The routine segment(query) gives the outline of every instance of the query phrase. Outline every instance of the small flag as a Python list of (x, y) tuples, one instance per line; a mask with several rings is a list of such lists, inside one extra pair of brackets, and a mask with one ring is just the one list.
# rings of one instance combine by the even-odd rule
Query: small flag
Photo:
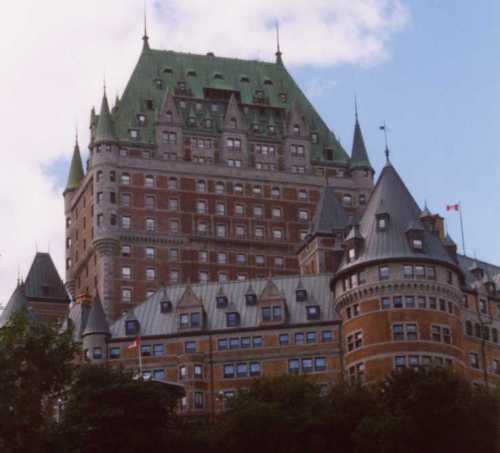
[(140, 344), (140, 338), (139, 336), (135, 338), (134, 342), (129, 345), (128, 348), (129, 349), (139, 348)]
[(446, 208), (447, 211), (459, 211), (460, 206), (458, 205), (460, 204), (454, 204), (450, 205), (447, 205)]

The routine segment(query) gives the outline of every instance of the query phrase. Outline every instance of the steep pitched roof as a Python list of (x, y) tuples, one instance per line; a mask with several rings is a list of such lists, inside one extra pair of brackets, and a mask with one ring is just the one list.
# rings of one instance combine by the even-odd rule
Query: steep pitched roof
[[(322, 320), (329, 320), (334, 321), (339, 319), (333, 307), (332, 300), (332, 295), (329, 285), (331, 274), (309, 276), (277, 276), (272, 278), (280, 298), (286, 299), (288, 314), (288, 325), (307, 323), (307, 305), (312, 304), (320, 306)], [(168, 313), (160, 313), (160, 302), (164, 292), (160, 288), (153, 296), (143, 303), (133, 308), (133, 312), (141, 327), (141, 336), (158, 335), (175, 335), (181, 332), (179, 327), (178, 316), (179, 311), (175, 309)], [(261, 294), (268, 283), (268, 279), (257, 279), (249, 281), (231, 281), (224, 284), (224, 291), (232, 310), (237, 311), (240, 315), (240, 328), (258, 328), (260, 318), (258, 305), (247, 305), (245, 295), (251, 287), (255, 294)], [(204, 310), (206, 314), (206, 329), (213, 330), (231, 329), (226, 322), (226, 310), (217, 309), (216, 295), (220, 287), (218, 282), (207, 283), (192, 285), (191, 289), (197, 298), (204, 301)], [(125, 329), (125, 322), (128, 315), (124, 315), (110, 325), (113, 338), (126, 338)], [(185, 285), (168, 286), (168, 292), (174, 306), (183, 296), (186, 289)], [(296, 302), (296, 292), (299, 282), (300, 278), (308, 295), (308, 304)]]
[(356, 114), (356, 117), (352, 149), (350, 167), (352, 169), (364, 169), (373, 170), (366, 149), (360, 125)]
[(75, 145), (71, 162), (70, 169), (66, 186), (66, 190), (73, 190), (79, 187), (80, 183), (84, 177), (84, 173), (80, 151), (79, 146), (77, 141)]
[(28, 302), (25, 293), (25, 284), (18, 284), (16, 288), (10, 298), (6, 306), (0, 315), (0, 328), (4, 326), (9, 320), (12, 315), (17, 312), (28, 306)]
[(106, 93), (104, 93), (101, 106), (100, 114), (98, 118), (97, 126), (95, 135), (94, 139), (94, 143), (107, 142), (111, 142), (116, 141), (116, 137), (114, 129), (113, 120), (111, 115), (107, 98)]
[(93, 334), (110, 334), (109, 327), (99, 296), (97, 295), (95, 298), (88, 317), (85, 329), (83, 331), (82, 336)]
[(346, 228), (348, 224), (348, 218), (340, 202), (336, 196), (334, 187), (329, 186), (323, 188), (320, 199), (317, 206), (310, 233), (313, 235), (318, 234), (331, 234), (333, 230), (342, 230)]
[[(241, 104), (253, 105), (255, 92), (260, 87), (265, 93), (269, 107), (288, 111), (296, 101), (309, 124), (315, 124), (319, 142), (312, 145), (312, 159), (319, 161), (325, 160), (324, 151), (325, 146), (333, 150), (333, 162), (348, 165), (350, 158), (283, 65), (276, 63), (186, 53), (151, 49), (146, 52), (142, 52), (120, 101), (119, 107), (113, 118), (117, 135), (120, 140), (128, 141), (128, 131), (145, 99), (150, 99), (156, 110), (163, 102), (165, 90), (175, 90), (178, 82), (184, 78), (194, 100), (206, 98), (206, 89), (221, 89), (240, 93)], [(154, 121), (148, 121), (141, 129), (139, 143), (155, 143)], [(222, 121), (224, 113), (222, 112), (219, 120)], [(161, 81), (161, 88), (155, 83)], [(286, 93), (286, 99), (281, 95)]]
[(26, 291), (26, 296), (30, 299), (47, 299), (59, 302), (64, 302), (69, 303), (69, 298), (63, 283), (52, 260), (51, 256), (47, 253), (38, 252), (35, 257), (27, 276), (25, 283)]
[[(420, 219), (421, 211), (417, 204), (399, 175), (391, 164), (387, 163), (382, 172), (371, 195), (359, 226), (359, 232), (364, 241), (363, 246), (357, 259), (349, 262), (345, 253), (338, 272), (363, 264), (378, 260), (411, 258), (421, 260), (437, 260), (455, 266), (457, 265), (449, 255), (438, 237), (425, 229)], [(424, 251), (413, 250), (408, 240), (407, 234), (409, 229), (420, 230), (423, 235)], [(389, 214), (390, 218), (386, 231), (377, 231), (377, 212)]]
[(474, 258), (459, 254), (457, 256), (459, 264), (465, 275), (467, 285), (471, 286), (477, 281), (471, 272), (471, 270), (474, 266), (478, 266), (483, 269), (490, 278), (497, 283), (497, 284), (500, 289), (500, 266), (485, 262)]

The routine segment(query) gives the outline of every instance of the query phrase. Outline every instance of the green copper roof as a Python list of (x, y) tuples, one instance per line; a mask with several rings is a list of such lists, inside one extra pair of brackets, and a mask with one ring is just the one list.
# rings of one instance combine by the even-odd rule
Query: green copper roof
[(373, 170), (371, 164), (369, 160), (364, 141), (362, 133), (357, 116), (356, 116), (355, 126), (354, 133), (352, 150), (351, 159), (351, 169), (368, 169)]
[(78, 143), (76, 141), (73, 154), (67, 183), (66, 190), (73, 190), (78, 188), (81, 182), (84, 177), (84, 172)]
[(116, 141), (116, 136), (114, 132), (114, 128), (113, 121), (110, 111), (108, 102), (106, 94), (104, 94), (102, 101), (100, 114), (98, 119), (94, 143), (105, 142), (111, 142)]
[[(183, 81), (189, 94), (186, 98), (187, 108), (181, 114), (185, 119), (190, 107), (188, 103), (206, 99), (206, 91), (212, 89), (240, 92), (240, 102), (245, 105), (255, 105), (254, 98), (257, 90), (263, 91), (266, 103), (261, 106), (288, 111), (296, 102), (309, 125), (314, 124), (314, 130), (318, 135), (318, 143), (312, 145), (312, 161), (322, 161), (326, 159), (325, 148), (330, 148), (333, 161), (347, 165), (350, 158), (280, 61), (276, 63), (237, 59), (150, 49), (144, 48), (119, 103), (119, 107), (113, 115), (114, 129), (119, 140), (126, 142), (131, 140), (129, 130), (136, 127), (139, 131), (138, 143), (154, 144), (156, 139), (154, 127), (155, 119), (165, 97), (165, 90), (176, 90), (179, 81)], [(137, 113), (146, 115), (145, 125), (137, 125)], [(219, 112), (218, 124), (222, 123), (224, 112)], [(100, 136), (100, 118), (96, 135)], [(213, 111), (213, 119), (217, 120)]]

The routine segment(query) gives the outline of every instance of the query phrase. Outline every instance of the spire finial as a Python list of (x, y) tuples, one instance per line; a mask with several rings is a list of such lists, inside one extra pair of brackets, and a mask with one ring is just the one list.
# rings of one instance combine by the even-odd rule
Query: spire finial
[(149, 49), (149, 39), (147, 31), (147, 13), (146, 0), (144, 0), (144, 34), (142, 40), (143, 38), (143, 50)]
[(279, 26), (279, 22), (277, 19), (275, 24), (276, 30), (276, 34), (277, 50), (275, 54), (276, 56), (276, 62), (280, 64), (282, 64), (282, 53), (280, 49), (280, 45)]
[(390, 161), (389, 157), (390, 153), (388, 145), (388, 140), (387, 129), (385, 121), (384, 122), (382, 126), (380, 126), (380, 130), (384, 130), (385, 146), (386, 164), (389, 164), (390, 162)]
[(354, 95), (354, 99), (355, 115), (355, 120), (358, 121), (358, 111), (357, 96), (355, 91)]
[(75, 124), (75, 148), (78, 148), (79, 146), (78, 128), (78, 124)]
[(106, 89), (106, 75), (104, 71), (103, 78), (103, 96), (105, 97), (107, 96)]

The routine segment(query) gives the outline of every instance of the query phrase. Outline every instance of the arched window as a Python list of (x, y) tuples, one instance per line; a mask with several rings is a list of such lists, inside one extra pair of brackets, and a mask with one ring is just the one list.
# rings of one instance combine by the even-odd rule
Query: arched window
[(231, 128), (236, 129), (237, 127), (237, 122), (236, 118), (231, 118), (230, 120), (230, 124)]
[(206, 181), (204, 180), (198, 180), (196, 186), (196, 190), (199, 192), (205, 192), (206, 190)]
[(215, 192), (218, 194), (223, 194), (225, 191), (225, 187), (224, 182), (218, 181), (215, 185)]

